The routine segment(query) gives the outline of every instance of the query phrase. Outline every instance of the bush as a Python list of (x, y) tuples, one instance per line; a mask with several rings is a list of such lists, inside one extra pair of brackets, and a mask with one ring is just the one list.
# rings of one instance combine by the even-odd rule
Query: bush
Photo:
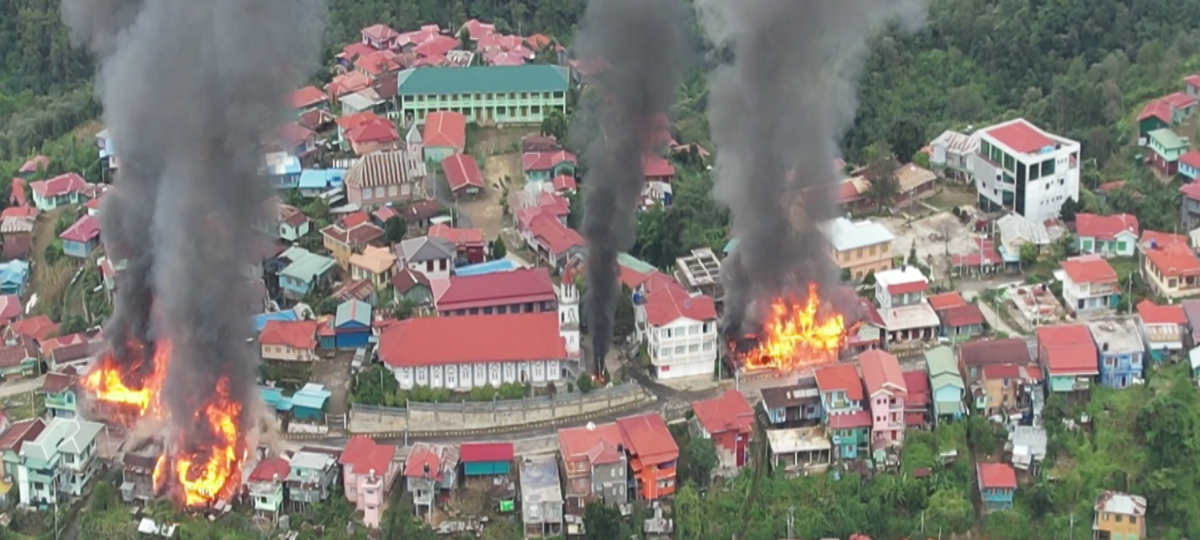
[(576, 385), (582, 393), (589, 393), (593, 388), (593, 382), (590, 373), (586, 372), (580, 374), (576, 382)]

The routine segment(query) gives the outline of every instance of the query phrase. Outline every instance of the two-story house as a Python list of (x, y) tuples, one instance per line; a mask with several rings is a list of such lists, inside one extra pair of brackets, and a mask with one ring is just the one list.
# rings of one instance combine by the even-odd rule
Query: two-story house
[(856, 281), (862, 280), (866, 275), (892, 269), (893, 263), (893, 245), (896, 238), (884, 225), (867, 220), (853, 222), (843, 217), (838, 217), (821, 228), (830, 249), (830, 257), (842, 272), (849, 275)]
[(907, 390), (898, 361), (895, 356), (881, 350), (872, 350), (859, 355), (859, 363), (872, 417), (872, 439), (873, 443), (897, 445), (902, 444), (905, 432), (905, 401)]
[[(536, 313), (558, 312), (557, 295), (549, 271), (542, 267), (516, 269), (509, 271), (467, 276), (453, 276), (449, 278), (448, 285), (437, 302), (437, 310), (440, 315), (447, 316)], [(440, 252), (444, 257), (446, 252)]]
[(872, 423), (872, 414), (863, 407), (864, 394), (862, 381), (857, 370), (853, 365), (833, 365), (816, 369), (814, 373), (822, 405), (822, 418), (830, 433), (833, 444), (833, 457), (845, 460), (857, 459), (860, 451), (869, 452), (870, 430)]
[(980, 139), (978, 134), (969, 135), (948, 129), (930, 143), (931, 150), (930, 163), (936, 173), (945, 178), (969, 183), (973, 183), (973, 161), (972, 156), (978, 152)]
[(39, 211), (47, 212), (69, 204), (79, 204), (86, 201), (84, 192), (87, 188), (88, 184), (79, 174), (72, 172), (60, 175), (48, 180), (31, 182), (29, 186), (33, 194), (33, 203)]
[(1161, 128), (1147, 133), (1148, 142), (1147, 147), (1150, 151), (1146, 158), (1146, 162), (1153, 167), (1156, 172), (1163, 176), (1172, 176), (1178, 172), (1178, 159), (1189, 150), (1190, 146), (1188, 138), (1179, 136), (1169, 128)]
[(711, 376), (715, 368), (717, 357), (717, 313), (713, 299), (702, 294), (691, 294), (680, 284), (664, 274), (655, 273), (636, 290), (634, 297), (636, 338), (646, 344), (655, 376), (660, 379), (669, 379), (700, 376)]
[(886, 342), (891, 346), (914, 342), (930, 341), (936, 337), (941, 321), (936, 312), (925, 299), (928, 288), (928, 280), (917, 267), (903, 266), (903, 267), (876, 273), (875, 295), (888, 337)]
[(1145, 260), (1148, 252), (1170, 245), (1176, 244), (1184, 246), (1189, 246), (1189, 236), (1184, 234), (1178, 234), (1152, 230), (1147, 229), (1143, 231), (1137, 247), (1138, 261), (1138, 272), (1144, 279), (1145, 275)]
[(377, 289), (382, 289), (387, 287), (395, 270), (397, 259), (390, 249), (384, 247), (366, 246), (361, 253), (352, 254), (349, 260), (352, 279), (369, 281)]
[(97, 218), (86, 213), (59, 235), (62, 244), (63, 254), (80, 259), (87, 259), (100, 242), (100, 223)]
[(564, 501), (563, 492), (559, 479), (557, 463), (553, 456), (524, 457), (520, 465), (519, 476), (521, 499), (522, 518), (525, 538), (551, 538), (563, 536)]
[(370, 222), (370, 216), (365, 212), (357, 212), (346, 216), (339, 221), (322, 229), (323, 244), (342, 268), (347, 270), (350, 257), (357, 253), (361, 253), (367, 246), (380, 242), (385, 233), (383, 229)]
[(1185, 245), (1172, 244), (1146, 251), (1141, 270), (1146, 282), (1157, 294), (1170, 298), (1178, 298), (1200, 294), (1200, 261), (1193, 250)]
[(939, 337), (944, 337), (956, 342), (966, 341), (983, 333), (985, 321), (982, 311), (975, 303), (967, 302), (956, 290), (931, 296), (927, 299), (929, 304), (937, 314), (941, 322), (938, 332)]
[(620, 430), (615, 423), (599, 424), (589, 423), (585, 426), (558, 429), (557, 435), (561, 470), (563, 474), (564, 495), (570, 521), (574, 522), (582, 519), (582, 510), (589, 501), (600, 501), (604, 504), (614, 505), (628, 503), (628, 460)]
[(1158, 305), (1147, 299), (1139, 302), (1136, 308), (1139, 317), (1137, 321), (1143, 343), (1152, 361), (1161, 362), (1171, 357), (1180, 355), (1184, 348), (1184, 337), (1188, 322), (1182, 306), (1177, 304), (1171, 305)]
[(428, 230), (428, 236), (445, 239), (454, 245), (457, 253), (456, 264), (467, 265), (483, 263), (485, 258), (485, 250), (487, 242), (484, 238), (483, 230), (479, 228), (457, 228), (442, 224), (435, 224)]
[(265, 360), (295, 362), (312, 362), (319, 359), (316, 351), (318, 343), (316, 335), (318, 325), (317, 321), (296, 321), (268, 320), (259, 335), (258, 340), (261, 350), (261, 357)]
[(979, 390), (975, 398), (976, 410), (988, 416), (1001, 415), (1008, 418), (1017, 413), (1031, 413), (1036, 394), (1040, 394), (1042, 379), (1040, 367), (1016, 364), (993, 364), (982, 367), (979, 384), (975, 388)]
[(771, 387), (761, 389), (762, 399), (761, 404), (767, 415), (768, 421), (773, 428), (805, 427), (820, 424), (822, 420), (822, 413), (821, 394), (815, 378), (803, 378), (794, 385)]
[(406, 239), (397, 244), (393, 248), (400, 265), (423, 275), (430, 280), (443, 280), (449, 278), (455, 267), (456, 250), (453, 244), (442, 238), (427, 236)]
[(60, 371), (46, 373), (41, 389), (44, 395), (44, 401), (47, 416), (51, 418), (73, 418), (77, 415), (80, 393), (78, 382), (79, 378), (73, 367), (67, 367)]
[(1137, 217), (1130, 214), (1099, 215), (1079, 212), (1076, 216), (1076, 245), (1081, 254), (1096, 254), (1106, 257), (1128, 257), (1134, 255), (1140, 233)]
[(1200, 151), (1196, 150), (1190, 150), (1178, 158), (1178, 174), (1189, 180), (1194, 181), (1200, 178)]
[(17, 474), (21, 506), (56, 505), (60, 494), (77, 497), (82, 495), (97, 466), (97, 436), (104, 428), (103, 424), (76, 419), (53, 418), (36, 438), (23, 443), (19, 452), (20, 462)]
[(755, 422), (754, 412), (745, 397), (738, 390), (730, 389), (718, 398), (692, 402), (693, 417), (688, 429), (694, 436), (712, 440), (717, 451), (719, 468), (728, 471), (736, 471), (745, 466), (749, 455), (749, 446)]
[(1068, 258), (1060, 263), (1062, 271), (1061, 280), (1063, 284), (1062, 295), (1067, 308), (1078, 316), (1083, 317), (1100, 313), (1107, 313), (1116, 308), (1120, 298), (1120, 289), (1116, 272), (1102, 256), (1093, 254)]
[(527, 152), (522, 155), (522, 166), (526, 182), (550, 182), (556, 177), (561, 175), (574, 176), (576, 168), (576, 156), (570, 152), (563, 150), (558, 150), (551, 152)]
[(347, 201), (361, 208), (384, 205), (390, 203), (397, 204), (426, 198), (424, 183), (427, 176), (426, 165), (420, 154), (406, 150), (392, 150), (375, 152), (364, 156), (350, 166), (345, 175), (343, 182), (346, 192)]
[(926, 365), (935, 420), (950, 419), (959, 419), (966, 414), (963, 402), (967, 388), (962, 378), (954, 353), (949, 347), (941, 346), (925, 352)]
[(1181, 195), (1180, 212), (1183, 228), (1190, 230), (1200, 225), (1200, 182), (1186, 182), (1178, 189)]
[(258, 171), (259, 176), (266, 179), (267, 183), (276, 189), (284, 190), (297, 189), (302, 170), (300, 158), (285, 152), (271, 152), (262, 156), (262, 162)]
[(973, 410), (979, 411), (987, 408), (989, 404), (983, 383), (984, 371), (988, 366), (1001, 365), (1034, 366), (1028, 344), (1021, 338), (979, 340), (965, 343), (958, 347), (958, 370), (962, 375)]
[(251, 472), (246, 482), (255, 513), (260, 516), (276, 521), (285, 501), (285, 485), (290, 469), (288, 460), (278, 456), (272, 456), (261, 459)]
[(326, 501), (333, 491), (338, 481), (337, 453), (325, 450), (304, 448), (292, 454), (289, 460), (289, 472), (286, 478), (287, 498), (293, 510), (302, 510), (310, 504)]
[(1093, 531), (1095, 540), (1141, 540), (1145, 538), (1146, 530), (1146, 517), (1147, 503), (1145, 498), (1139, 496), (1105, 490), (1098, 496), (1094, 509)]
[(676, 468), (679, 457), (679, 449), (666, 425), (662, 415), (654, 412), (643, 415), (621, 418), (616, 421), (617, 426), (621, 433), (625, 451), (628, 455), (631, 474), (631, 485), (639, 500), (653, 501), (672, 496), (676, 491)]
[(45, 421), (39, 417), (11, 423), (0, 434), (0, 484), (3, 488), (6, 502), (11, 501), (11, 489), (18, 479), (18, 472), (21, 461), (19, 454), (22, 445), (27, 441), (36, 439), (45, 428)]
[(1135, 321), (1128, 318), (1109, 318), (1086, 323), (1098, 353), (1099, 379), (1100, 384), (1113, 388), (1126, 388), (1143, 377), (1145, 349)]
[(297, 242), (310, 232), (311, 223), (308, 217), (298, 208), (284, 204), (279, 204), (276, 209), (275, 220), (269, 223), (276, 226), (270, 228), (268, 233), (287, 242)]
[(977, 482), (983, 504), (984, 513), (1003, 510), (1011, 510), (1013, 506), (1013, 500), (1017, 487), (1016, 474), (1011, 465), (1004, 463), (977, 463)]
[(405, 462), (403, 473), (405, 478), (407, 491), (412, 494), (413, 502), (417, 515), (432, 521), (432, 512), (440, 492), (454, 490), (457, 485), (457, 473), (459, 462), (459, 450), (457, 446), (449, 445), (441, 445), (419, 442), (414, 444)]
[(355, 504), (357, 511), (363, 512), (363, 523), (369, 528), (378, 528), (390, 492), (402, 465), (396, 459), (397, 450), (395, 446), (375, 443), (372, 439), (364, 436), (356, 436), (350, 439), (338, 460), (342, 468), (343, 489), (348, 500)]
[(1074, 402), (1085, 401), (1089, 395), (1092, 381), (1099, 374), (1097, 348), (1087, 324), (1063, 324), (1052, 326), (1043, 326), (1036, 329), (1038, 358), (1048, 383), (1047, 389), (1051, 393), (1058, 393), (1068, 400)]
[(278, 258), (282, 261), (286, 261), (286, 265), (279, 272), (279, 285), (284, 297), (293, 300), (301, 300), (311, 291), (323, 284), (328, 282), (336, 264), (336, 260), (320, 255), (314, 254), (299, 247), (290, 247)]

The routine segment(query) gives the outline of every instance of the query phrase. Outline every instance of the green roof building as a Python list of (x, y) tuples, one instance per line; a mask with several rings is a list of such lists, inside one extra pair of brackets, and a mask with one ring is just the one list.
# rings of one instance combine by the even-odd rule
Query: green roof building
[(569, 79), (567, 67), (540, 64), (516, 66), (429, 67), (405, 70), (398, 75), (398, 97), (404, 117), (422, 125), (428, 113), (438, 111), (452, 111), (464, 114), (469, 121), (484, 124), (539, 124), (550, 110), (556, 109), (565, 113)]

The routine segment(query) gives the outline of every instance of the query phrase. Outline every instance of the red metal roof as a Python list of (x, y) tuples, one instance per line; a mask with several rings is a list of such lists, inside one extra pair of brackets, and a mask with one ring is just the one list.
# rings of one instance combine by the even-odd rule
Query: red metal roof
[(1195, 87), (1200, 88), (1200, 75), (1195, 74), (1187, 76), (1184, 80), (1186, 84)]
[(1180, 187), (1179, 192), (1190, 199), (1196, 200), (1200, 200), (1200, 182), (1189, 182), (1191, 183), (1186, 183)]
[(1194, 98), (1183, 92), (1176, 92), (1162, 98), (1162, 100), (1175, 109), (1185, 109), (1197, 105), (1197, 100)]
[(422, 144), (427, 147), (450, 147), (462, 151), (465, 147), (466, 117), (461, 113), (446, 111), (438, 111), (427, 114), (422, 134)]
[(442, 159), (441, 166), (451, 192), (455, 192), (473, 186), (482, 190), (485, 186), (484, 178), (474, 158), (465, 154), (453, 154)]
[(1172, 117), (1173, 113), (1170, 104), (1161, 99), (1155, 99), (1146, 104), (1137, 119), (1140, 122), (1149, 118), (1156, 118), (1168, 125), (1172, 123)]
[(42, 391), (48, 394), (56, 394), (61, 393), (75, 385), (79, 378), (74, 369), (69, 366), (61, 372), (51, 372), (46, 374), (41, 387)]
[(259, 336), (259, 344), (270, 345), (285, 345), (297, 349), (314, 349), (317, 345), (316, 335), (317, 321), (293, 321), (271, 320), (266, 322)]
[(644, 153), (642, 157), (642, 163), (643, 173), (645, 177), (649, 178), (673, 177), (676, 171), (673, 165), (663, 157), (653, 153)]
[(462, 443), (460, 446), (460, 462), (465, 463), (511, 461), (514, 456), (514, 443), (494, 442), (492, 443)]
[(1000, 364), (998, 365), (992, 365), (984, 366), (982, 371), (985, 379), (1017, 379), (1021, 378), (1021, 373), (1020, 366), (1013, 364)]
[(449, 280), (448, 290), (437, 301), (437, 308), (441, 311), (526, 303), (531, 302), (551, 302), (556, 300), (553, 283), (548, 270), (542, 267), (516, 269), (511, 271), (469, 276), (452, 276)]
[(86, 243), (98, 238), (100, 234), (100, 224), (98, 220), (90, 214), (85, 214), (80, 218), (60, 235), (60, 239), (81, 243)]
[(672, 280), (663, 280), (651, 283), (648, 279), (647, 284), (647, 290), (642, 302), (648, 324), (657, 327), (664, 326), (683, 318), (700, 322), (715, 320), (717, 315), (713, 299), (704, 295), (692, 295), (680, 285)]
[(482, 229), (476, 228), (457, 228), (442, 224), (435, 224), (428, 229), (427, 236), (433, 237), (442, 238), (458, 246), (482, 246), (485, 242)]
[(709, 435), (730, 431), (734, 431), (744, 434), (748, 434), (752, 432), (755, 419), (753, 410), (743, 394), (731, 388), (718, 398), (692, 402), (692, 408), (697, 420)]
[(1161, 247), (1172, 244), (1188, 245), (1189, 241), (1188, 237), (1183, 235), (1150, 230), (1145, 230), (1142, 234), (1140, 242), (1143, 246), (1154, 247)]
[(12, 423), (3, 433), (0, 433), (0, 451), (15, 450), (19, 450), (21, 443), (37, 438), (45, 428), (45, 422), (40, 418), (25, 420)]
[(19, 174), (26, 174), (35, 173), (39, 170), (47, 168), (50, 161), (50, 157), (43, 155), (38, 155), (29, 159), (23, 163), (19, 170)]
[(21, 316), (23, 312), (23, 305), (20, 298), (16, 295), (11, 294), (7, 295), (0, 295), (0, 324), (6, 323), (11, 320)]
[(916, 280), (908, 282), (893, 284), (888, 284), (887, 289), (888, 293), (892, 295), (897, 295), (921, 292), (927, 290), (928, 286), (926, 282), (922, 280)]
[(679, 449), (662, 416), (656, 412), (647, 414), (617, 419), (616, 423), (621, 432), (623, 441), (628, 452), (638, 459), (646, 466), (652, 466), (673, 461), (679, 458)]
[(62, 196), (69, 193), (81, 191), (85, 189), (87, 185), (86, 181), (77, 173), (71, 172), (60, 175), (48, 180), (32, 182), (30, 186), (34, 193), (43, 198)]
[(927, 300), (931, 307), (937, 310), (941, 310), (964, 305), (967, 303), (963, 297), (955, 291), (928, 296)]
[(1117, 277), (1115, 271), (1105, 259), (1098, 255), (1085, 255), (1069, 258), (1061, 262), (1060, 266), (1071, 280), (1077, 284), (1093, 284), (1116, 283)]
[(576, 156), (573, 154), (564, 150), (560, 150), (555, 152), (527, 152), (522, 155), (522, 161), (523, 171), (528, 172), (542, 170), (549, 170), (563, 162), (576, 163)]
[(1126, 231), (1137, 237), (1139, 233), (1139, 225), (1136, 216), (1128, 214), (1100, 215), (1081, 213), (1076, 215), (1076, 232), (1078, 237), (1090, 237), (1098, 240), (1109, 241), (1114, 240), (1119, 233)]
[(282, 482), (286, 480), (290, 472), (290, 464), (285, 458), (277, 457), (270, 457), (260, 460), (251, 473), (249, 479), (250, 482), (269, 482), (276, 479)]
[(354, 93), (365, 89), (370, 86), (371, 82), (369, 77), (360, 71), (350, 71), (348, 73), (336, 76), (332, 80), (326, 87), (327, 92), (336, 98), (346, 94)]
[(555, 256), (563, 254), (573, 248), (584, 246), (584, 240), (578, 232), (563, 225), (559, 220), (548, 215), (544, 212), (532, 218), (529, 228), (530, 232), (538, 242)]
[(439, 57), (443, 56), (450, 51), (458, 48), (461, 44), (459, 40), (453, 37), (442, 35), (435, 35), (417, 46), (414, 50), (419, 56), (428, 57)]
[(319, 104), (328, 100), (328, 96), (322, 91), (314, 86), (307, 86), (290, 92), (287, 98), (287, 102), (290, 108), (295, 109), (300, 109), (305, 108)]
[(818, 387), (821, 393), (826, 393), (836, 391), (845, 391), (849, 400), (863, 400), (863, 386), (857, 370), (853, 365), (837, 365), (835, 366), (828, 366), (816, 369), (814, 373)]
[(905, 413), (905, 422), (907, 427), (924, 426), (926, 422), (924, 414), (917, 412), (913, 413)]
[(900, 393), (906, 393), (907, 391), (898, 361), (894, 355), (874, 348), (859, 355), (859, 363), (862, 373), (862, 378), (868, 395), (873, 395), (889, 386), (893, 387), (889, 391)]
[(938, 311), (944, 327), (956, 328), (975, 325), (982, 325), (985, 321), (984, 315), (979, 307), (974, 304), (965, 304)]
[(1023, 154), (1032, 153), (1045, 147), (1055, 145), (1055, 141), (1044, 134), (1038, 129), (1023, 119), (1019, 119), (1008, 124), (988, 130), (987, 134), (1014, 151)]
[(552, 180), (555, 191), (558, 192), (578, 189), (577, 188), (577, 184), (574, 177), (567, 175), (558, 175)]
[(395, 455), (396, 447), (391, 445), (379, 444), (366, 436), (355, 436), (349, 441), (339, 458), (339, 464), (343, 465), (347, 472), (361, 475), (368, 474), (373, 468), (379, 476), (385, 474)]
[(40, 341), (58, 332), (59, 326), (51, 321), (48, 316), (42, 314), (13, 322), (10, 327), (12, 331), (23, 337)]
[(386, 24), (376, 24), (363, 28), (361, 32), (363, 36), (375, 41), (382, 42), (398, 37), (400, 34)]
[(1149, 299), (1145, 299), (1138, 303), (1136, 307), (1138, 313), (1144, 323), (1148, 325), (1156, 324), (1168, 325), (1172, 324), (1181, 326), (1187, 324), (1187, 320), (1181, 305), (1160, 305), (1156, 304)]
[(977, 465), (978, 477), (978, 483), (982, 489), (1017, 489), (1017, 484), (1016, 475), (1014, 470), (1010, 465), (1003, 463), (980, 463)]
[(556, 312), (529, 314), (477, 315), (466, 317), (426, 317), (410, 319), (396, 323), (385, 330), (379, 339), (379, 355), (382, 361), (393, 367), (405, 367), (490, 362), (502, 362), (544, 360), (561, 360), (567, 358), (565, 344), (559, 332), (558, 316)]
[(10, 185), (10, 204), (20, 207), (25, 207), (29, 206), (28, 198), (25, 191), (26, 180), (22, 178), (12, 178)]
[(906, 405), (923, 406), (930, 404), (930, 391), (928, 375), (926, 371), (922, 370), (916, 371), (909, 371), (901, 373), (907, 390), (907, 394), (905, 400)]
[(1200, 151), (1196, 150), (1190, 150), (1178, 159), (1179, 163), (1186, 165), (1194, 169), (1200, 169)]
[(369, 118), (362, 119), (350, 129), (345, 131), (344, 137), (353, 144), (361, 144), (371, 142), (390, 142), (399, 140), (400, 138), (395, 126), (391, 121), (377, 117), (373, 119)]
[(1168, 277), (1183, 277), (1200, 275), (1200, 261), (1192, 250), (1185, 245), (1173, 244), (1146, 251), (1146, 256), (1150, 263), (1157, 268), (1162, 275)]
[(850, 429), (868, 427), (872, 424), (871, 413), (865, 410), (860, 410), (853, 413), (847, 414), (833, 414), (829, 416), (829, 426), (833, 429)]
[(1093, 375), (1098, 373), (1098, 359), (1096, 347), (1087, 326), (1082, 324), (1065, 324), (1067, 325), (1044, 326), (1037, 329), (1037, 336), (1039, 355), (1045, 356), (1042, 360), (1046, 365), (1052, 376), (1077, 375)]
[(559, 429), (557, 434), (558, 438), (559, 449), (565, 460), (575, 460), (586, 458), (593, 464), (604, 464), (619, 461), (621, 455), (614, 451), (619, 447), (623, 448), (625, 444), (620, 430), (615, 423), (599, 424), (588, 424), (592, 427), (583, 426)]

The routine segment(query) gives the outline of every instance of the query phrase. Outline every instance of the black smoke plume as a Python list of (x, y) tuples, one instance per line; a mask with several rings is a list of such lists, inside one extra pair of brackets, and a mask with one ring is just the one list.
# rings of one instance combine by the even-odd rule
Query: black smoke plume
[(586, 112), (599, 126), (598, 133), (579, 134), (580, 125), (573, 126), (575, 138), (594, 138), (587, 148), (585, 160), (589, 168), (584, 179), (585, 205), (583, 235), (588, 240), (586, 319), (591, 333), (596, 374), (600, 373), (613, 336), (613, 321), (619, 288), (617, 265), (618, 254), (631, 248), (635, 241), (635, 213), (645, 183), (642, 168), (642, 153), (652, 151), (647, 128), (651, 117), (668, 111), (680, 81), (687, 46), (683, 26), (685, 12), (678, 0), (594, 0), (588, 5), (577, 41), (577, 53), (583, 58), (607, 64), (589, 98), (592, 110)]
[(753, 331), (751, 306), (789, 291), (802, 292), (808, 281), (832, 285), (838, 274), (825, 260), (818, 224), (837, 215), (838, 209), (831, 195), (839, 178), (831, 163), (838, 154), (837, 142), (853, 121), (856, 105), (855, 82), (864, 62), (869, 34), (891, 20), (916, 26), (924, 16), (924, 0), (820, 0), (804, 2), (793, 0), (696, 0), (708, 37), (732, 59), (710, 74), (708, 110), (712, 135), (718, 150), (714, 195), (730, 208), (738, 247), (723, 276), (726, 294), (724, 320), (727, 333)]
[(185, 446), (203, 445), (211, 434), (198, 427), (193, 417), (211, 399), (220, 379), (228, 379), (229, 399), (247, 403), (253, 394), (255, 359), (245, 344), (250, 314), (243, 299), (244, 270), (250, 261), (252, 226), (271, 190), (258, 175), (260, 142), (285, 115), (284, 97), (316, 66), (325, 16), (323, 0), (62, 0), (62, 13), (76, 40), (89, 46), (100, 61), (97, 90), (104, 107), (104, 120), (122, 162), (112, 191), (106, 196), (100, 212), (104, 242), (112, 258), (128, 260), (108, 334), (117, 361), (135, 361), (121, 354), (127, 338), (148, 342), (165, 336), (172, 341), (172, 355), (162, 396), (175, 429), (184, 435)]

